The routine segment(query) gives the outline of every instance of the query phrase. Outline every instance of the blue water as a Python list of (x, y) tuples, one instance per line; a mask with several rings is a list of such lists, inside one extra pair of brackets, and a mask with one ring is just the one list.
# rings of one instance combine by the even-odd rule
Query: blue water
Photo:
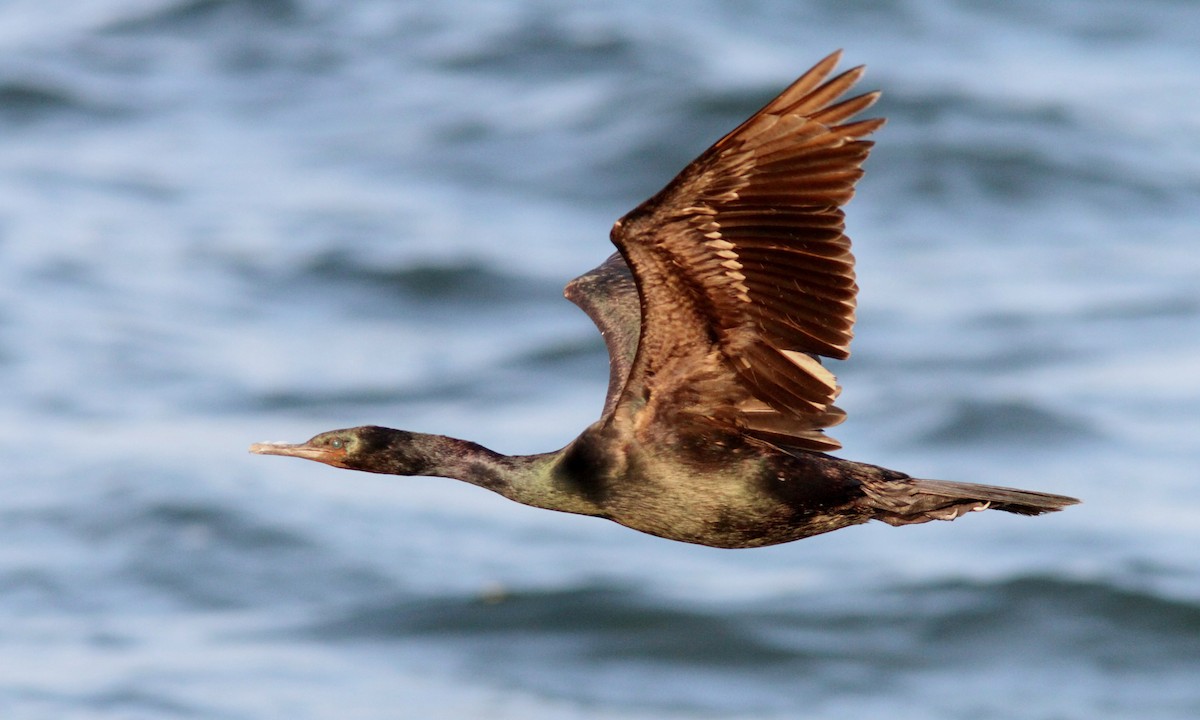
[[(312, 0), (99, 0), (83, 3), (14, 0), (0, 5), (0, 704), (0, 718), (434, 719), (1067, 719), (1200, 718), (1200, 251), (1200, 4), (1181, 2), (883, 0), (879, 2), (399, 2)], [(991, 512), (915, 527), (862, 526), (772, 549), (725, 552), (671, 543), (596, 520), (532, 510), (450, 480), (385, 478), (245, 453), (250, 441), (305, 439), (317, 431), (369, 422), (471, 438), (503, 452), (534, 452), (562, 446), (598, 414), (607, 379), (603, 345), (585, 316), (559, 296), (562, 283), (606, 257), (608, 225), (814, 62), (838, 46), (870, 69), (864, 86), (886, 91), (877, 111), (889, 117), (849, 215), (862, 289), (854, 358), (835, 365), (851, 420), (836, 430), (848, 456), (925, 476), (1014, 485), (1079, 496), (1086, 504), (1036, 520)]]

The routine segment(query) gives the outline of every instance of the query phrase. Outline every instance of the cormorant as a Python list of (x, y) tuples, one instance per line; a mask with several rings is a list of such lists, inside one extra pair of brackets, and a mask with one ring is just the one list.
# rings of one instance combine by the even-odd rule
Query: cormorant
[(679, 541), (726, 548), (755, 547), (787, 542), (875, 519), (897, 525), (953, 519), (969, 511), (992, 509), (1032, 516), (1079, 502), (1060, 495), (975, 484), (913, 478), (904, 473), (825, 454), (841, 446), (823, 430), (842, 421), (845, 414), (833, 404), (841, 389), (817, 356), (844, 360), (849, 354), (857, 288), (842, 207), (851, 197), (872, 143), (862, 139), (883, 125), (883, 119), (851, 120), (877, 100), (878, 92), (841, 99), (864, 72), (860, 66), (828, 79), (840, 58), (839, 51), (822, 60), (768, 104), (694, 160), (663, 189), (615, 223), (610, 237), (619, 252), (566, 286), (565, 296), (588, 313), (604, 337), (610, 358), (610, 380), (602, 416), (561, 451), (507, 457), (470, 441), (372, 426), (324, 432), (301, 444), (255, 444), (250, 452), (306, 458), (338, 467), (378, 473), (453, 477), (535, 507), (606, 518), (639, 531)]

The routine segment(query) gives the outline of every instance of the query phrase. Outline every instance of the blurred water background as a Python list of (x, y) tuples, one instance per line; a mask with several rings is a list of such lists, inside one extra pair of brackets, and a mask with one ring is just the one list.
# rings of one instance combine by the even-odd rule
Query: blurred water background
[[(10, 0), (0, 5), (0, 705), (0, 718), (430, 719), (1071, 718), (1200, 718), (1200, 245), (1200, 3), (1184, 2), (939, 0), (694, 2), (218, 0)], [(507, 453), (559, 448), (598, 414), (607, 379), (603, 344), (585, 316), (560, 297), (562, 283), (608, 256), (608, 225), (826, 53), (839, 47), (870, 69), (863, 88), (886, 91), (877, 111), (889, 117), (849, 215), (862, 288), (855, 357), (833, 366), (845, 387), (844, 455), (926, 476), (1020, 486), (1080, 496), (1086, 504), (1038, 520), (993, 513), (902, 529), (873, 524), (771, 549), (722, 551), (671, 543), (600, 521), (528, 509), (455, 481), (371, 476), (245, 453), (250, 441), (304, 439), (320, 430), (369, 423), (468, 437)]]

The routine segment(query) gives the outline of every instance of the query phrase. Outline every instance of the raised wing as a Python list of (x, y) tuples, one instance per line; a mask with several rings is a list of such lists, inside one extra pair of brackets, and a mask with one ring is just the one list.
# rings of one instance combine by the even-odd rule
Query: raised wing
[(824, 59), (765, 107), (702, 154), (661, 191), (616, 223), (611, 237), (629, 264), (642, 298), (641, 336), (631, 379), (642, 384), (636, 389), (645, 400), (664, 393), (690, 405), (687, 412), (734, 424), (780, 444), (827, 449), (838, 445), (818, 431), (844, 417), (832, 404), (840, 390), (832, 374), (821, 366), (816, 355), (842, 359), (849, 355), (857, 288), (842, 207), (851, 197), (872, 143), (861, 139), (884, 124), (882, 119), (845, 122), (877, 100), (877, 92), (839, 101), (863, 73), (861, 66), (826, 81), (840, 58), (840, 51)]
[(610, 361), (610, 375), (603, 416), (611, 412), (624, 385), (636, 355), (641, 322), (641, 308), (637, 289), (631, 272), (620, 255), (615, 252), (601, 265), (569, 282), (564, 289), (564, 296), (578, 306), (592, 319), (605, 341)]

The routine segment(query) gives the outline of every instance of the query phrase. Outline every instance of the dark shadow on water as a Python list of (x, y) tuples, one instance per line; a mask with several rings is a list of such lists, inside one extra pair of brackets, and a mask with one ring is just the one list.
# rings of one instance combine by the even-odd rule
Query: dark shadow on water
[(990, 582), (966, 581), (897, 586), (847, 597), (835, 588), (816, 594), (732, 606), (669, 601), (626, 588), (580, 587), (540, 592), (489, 593), (478, 597), (397, 598), (331, 613), (313, 624), (284, 632), (325, 642), (378, 643), (431, 641), (454, 650), (472, 676), (569, 700), (673, 709), (773, 712), (795, 707), (807, 697), (829, 697), (831, 692), (884, 699), (904, 687), (959, 668), (999, 668), (1001, 674), (1058, 673), (1064, 665), (1083, 663), (1110, 675), (1114, 682), (1187, 666), (1200, 670), (1194, 639), (1200, 631), (1200, 604), (1098, 581), (1028, 576)]
[(948, 446), (986, 444), (997, 442), (1031, 442), (1041, 446), (1096, 439), (1100, 434), (1082, 419), (1055, 412), (1021, 400), (988, 400), (973, 399), (959, 401), (953, 405), (952, 411), (921, 437), (921, 441)]

